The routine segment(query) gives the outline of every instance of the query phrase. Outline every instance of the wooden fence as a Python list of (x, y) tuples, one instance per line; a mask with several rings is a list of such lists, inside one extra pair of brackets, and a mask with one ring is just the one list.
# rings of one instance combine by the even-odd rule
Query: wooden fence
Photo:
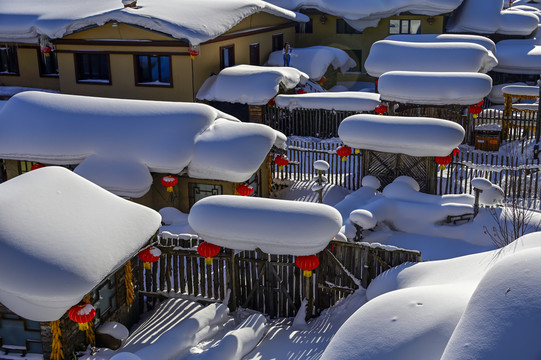
[(361, 286), (367, 287), (371, 280), (384, 271), (390, 268), (406, 262), (419, 262), (421, 256), (419, 252), (376, 248), (364, 243), (349, 243), (332, 240), (325, 250), (317, 254), (321, 263), (310, 278), (304, 277), (302, 271), (295, 264), (295, 257), (290, 255), (269, 255), (258, 250), (235, 252), (229, 249), (223, 249), (213, 260), (211, 265), (205, 265), (205, 259), (198, 255), (195, 247), (200, 240), (183, 240), (167, 238), (161, 238), (158, 247), (163, 252), (160, 260), (152, 265), (151, 270), (145, 270), (145, 282), (143, 294), (150, 298), (163, 296), (168, 297), (183, 296), (206, 301), (219, 301), (224, 299), (230, 289), (229, 307), (233, 310), (240, 307), (260, 311), (273, 318), (295, 316), (304, 298), (308, 300), (307, 311), (308, 317), (318, 314), (322, 310), (331, 306)]

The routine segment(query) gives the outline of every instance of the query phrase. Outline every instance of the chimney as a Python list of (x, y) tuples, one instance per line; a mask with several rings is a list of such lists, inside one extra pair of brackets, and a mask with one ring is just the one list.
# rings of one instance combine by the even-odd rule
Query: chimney
[(124, 5), (124, 8), (135, 8), (136, 6), (137, 0), (122, 0), (122, 4)]

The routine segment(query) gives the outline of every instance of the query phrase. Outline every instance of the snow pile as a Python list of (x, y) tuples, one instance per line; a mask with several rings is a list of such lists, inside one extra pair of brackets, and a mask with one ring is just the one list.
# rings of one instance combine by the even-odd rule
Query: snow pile
[(466, 0), (459, 9), (450, 19), (447, 27), (447, 31), (453, 33), (503, 34), (506, 35), (520, 35), (525, 36), (529, 35), (536, 29), (540, 19), (533, 12), (510, 8), (502, 11), (503, 0), (493, 1), (489, 3), (485, 0)]
[(315, 109), (338, 110), (343, 111), (372, 112), (380, 103), (380, 94), (366, 92), (352, 91), (345, 91), (343, 92), (330, 92), (312, 93), (292, 95), (285, 95), (287, 94), (278, 95), (275, 99), (276, 106), (280, 108), (288, 108), (291, 110), (301, 108)]
[[(330, 65), (335, 69), (345, 72), (356, 66), (356, 62), (343, 50), (337, 48), (326, 46), (313, 46), (305, 48), (293, 48), (291, 54), (290, 66), (295, 68), (308, 75), (310, 79), (319, 80), (327, 71)], [(282, 50), (271, 52), (267, 61), (267, 65), (272, 66), (284, 66)]]
[(329, 205), (262, 198), (245, 197), (226, 195), (217, 195), (202, 199), (193, 206), (188, 217), (189, 224), (201, 238), (217, 245), (236, 250), (254, 250), (258, 248), (267, 253), (272, 254), (308, 255), (317, 253), (326, 247), (329, 242), (339, 231), (342, 224), (342, 218), (339, 212)]
[(386, 72), (395, 70), (410, 71), (417, 71), (462, 72), (488, 72), (498, 64), (496, 58), (492, 52), (483, 46), (472, 42), (411, 42), (391, 40), (379, 40), (372, 45), (364, 66), (371, 76), (378, 77)]
[(151, 172), (177, 174), (186, 169), (190, 177), (240, 182), (247, 180), (261, 165), (272, 146), (285, 147), (285, 136), (265, 125), (243, 123), (233, 117), (204, 104), (99, 98), (35, 92), (24, 92), (11, 98), (0, 112), (0, 123), (3, 130), (0, 134), (0, 158), (32, 161), (58, 165), (77, 165), (74, 171), (120, 196), (135, 197), (143, 196), (149, 189), (152, 182)]
[(385, 40), (422, 43), (431, 42), (443, 43), (454, 42), (461, 42), (474, 43), (482, 46), (493, 53), (495, 53), (496, 47), (495, 43), (490, 39), (484, 36), (467, 34), (416, 34), (412, 35), (408, 34), (396, 34), (387, 36)]
[(390, 71), (385, 73), (379, 78), (378, 87), (382, 100), (428, 105), (444, 105), (448, 104), (467, 105), (475, 104), (481, 101), (485, 96), (489, 94), (492, 88), (492, 81), (491, 77), (485, 74), (470, 72), (432, 72), (410, 71)]
[(498, 60), (498, 66), (494, 67), (494, 71), (506, 73), (529, 74), (537, 74), (541, 73), (541, 32), (538, 31), (537, 37), (533, 39), (510, 39), (499, 41), (496, 45), (496, 53)]
[(160, 226), (161, 216), (151, 209), (117, 197), (68, 170), (60, 167), (46, 167), (32, 171), (0, 184), (0, 227), (2, 231), (0, 235), (0, 302), (22, 317), (37, 321), (56, 321), (72, 306), (76, 304), (89, 292), (113, 271), (134, 256)]
[(309, 21), (305, 15), (290, 11), (260, 0), (138, 0), (135, 8), (124, 8), (120, 0), (97, 0), (90, 2), (82, 0), (59, 0), (44, 3), (40, 0), (27, 0), (23, 2), (3, 1), (0, 13), (0, 40), (8, 42), (25, 42), (36, 43), (40, 35), (45, 35), (52, 39), (56, 39), (92, 26), (98, 26), (114, 21), (148, 29), (169, 35), (176, 39), (187, 40), (192, 44), (199, 44), (223, 34), (248, 16), (262, 12), (272, 14), (293, 21)]
[(508, 85), (502, 88), (502, 93), (505, 94), (515, 95), (522, 96), (531, 96), (538, 97), (539, 95), (539, 86), (534, 86), (514, 85)]
[(218, 74), (207, 79), (198, 92), (196, 96), (198, 100), (217, 101), (255, 105), (265, 105), (280, 92), (280, 86), (286, 89), (292, 89), (298, 86), (304, 85), (308, 79), (308, 75), (292, 67), (267, 67), (248, 65), (237, 65), (239, 66), (228, 67), (224, 69)]
[[(522, 359), (537, 359), (541, 349), (541, 344), (536, 340), (541, 329), (541, 288), (538, 284), (537, 275), (541, 269), (540, 232), (524, 236), (502, 249), (446, 260), (401, 265), (382, 274), (371, 283), (366, 292), (369, 301), (346, 321), (330, 342), (321, 359), (373, 359), (384, 360), (399, 359), (404, 360), (424, 358), (437, 359), (489, 359), (512, 358), (519, 354)], [(358, 339), (363, 338), (362, 345)]]
[(0, 86), (0, 97), (10, 97), (18, 93), (28, 91), (41, 91), (45, 92), (58, 93), (58, 91), (54, 90), (45, 89), (31, 88), (26, 87), (10, 86)]
[(449, 13), (455, 10), (462, 2), (462, 0), (403, 0), (381, 1), (369, 1), (360, 3), (355, 0), (343, 0), (339, 1), (327, 0), (268, 0), (270, 2), (287, 9), (295, 10), (300, 9), (315, 9), (323, 13), (332, 15), (343, 18), (353, 27), (360, 31), (367, 27), (373, 26), (377, 26), (379, 20), (385, 18), (402, 13), (407, 13), (425, 15), (439, 15)]
[[(508, 86), (515, 85), (522, 85), (527, 86), (527, 84), (523, 82), (517, 82), (513, 83), (507, 83), (495, 85), (492, 88), (490, 92), (487, 96), (488, 100), (493, 104), (505, 104), (505, 99), (503, 93), (503, 88)], [(514, 102), (518, 101), (518, 99), (513, 99)]]
[(371, 150), (390, 153), (401, 153), (413, 156), (447, 156), (462, 142), (465, 133), (463, 128), (458, 124), (447, 120), (423, 117), (384, 116), (369, 114), (359, 114), (350, 116), (343, 120), (338, 129), (339, 138), (347, 145), (354, 148)]

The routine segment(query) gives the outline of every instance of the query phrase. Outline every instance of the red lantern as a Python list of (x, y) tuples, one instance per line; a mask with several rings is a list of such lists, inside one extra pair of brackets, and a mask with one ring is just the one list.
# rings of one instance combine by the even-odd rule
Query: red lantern
[(145, 249), (140, 252), (139, 251), (138, 257), (143, 261), (143, 265), (145, 269), (150, 270), (151, 267), (150, 264), (155, 262), (158, 261), (161, 255), (161, 250), (155, 247), (151, 246), (151, 247)]
[(51, 51), (52, 51), (51, 47), (47, 46), (43, 47), (40, 48), (41, 53), (45, 55), (47, 57), (49, 56)]
[(89, 303), (84, 303), (75, 305), (70, 308), (68, 312), (68, 315), (71, 320), (78, 323), (79, 327), (79, 330), (84, 331), (88, 330), (88, 324), (95, 316), (96, 312), (94, 307)]
[(387, 113), (387, 107), (385, 105), (381, 104), (379, 105), (375, 108), (375, 112), (379, 114), (379, 115), (383, 115), (386, 111)]
[(254, 191), (253, 187), (247, 184), (238, 184), (236, 188), (236, 192), (240, 195), (244, 196), (248, 196), (252, 195)]
[(176, 176), (168, 175), (166, 176), (164, 176), (161, 180), (161, 184), (166, 187), (168, 193), (169, 192), (173, 192), (173, 188), (178, 182), (178, 180)]
[(482, 100), (475, 105), (482, 106), (484, 103), (484, 99)]
[(319, 263), (319, 258), (315, 255), (310, 255), (308, 256), (298, 256), (295, 261), (298, 268), (299, 267), (302, 271), (303, 269), (303, 275), (306, 277), (311, 277), (312, 275), (312, 270), (313, 270), (318, 267)]
[(325, 76), (322, 76), (319, 81), (319, 84), (322, 85), (327, 82), (327, 80)]
[(352, 153), (352, 149), (350, 147), (343, 145), (344, 146), (339, 146), (336, 150), (337, 155), (338, 155), (341, 157), (342, 161), (346, 161), (348, 156)]
[(212, 258), (216, 256), (220, 252), (221, 248), (219, 246), (212, 244), (208, 242), (204, 242), (200, 244), (199, 244), (197, 248), (198, 253), (202, 256), (205, 257), (205, 263), (208, 265), (212, 264)]
[(300, 88), (302, 89), (297, 90), (297, 94), (306, 94), (307, 93), (304, 89)]
[(268, 105), (271, 106), (275, 106), (275, 102), (274, 98), (273, 98), (269, 100)]
[(458, 148), (454, 148), (452, 153), (454, 157), (455, 156), (456, 156), (460, 153), (460, 149)]
[(36, 163), (32, 165), (30, 169), (30, 171), (45, 167), (44, 165), (39, 163)]
[(188, 50), (188, 52), (190, 55), (191, 60), (194, 60), (196, 56), (198, 56), (200, 52), (199, 51), (199, 46), (197, 45), (191, 45)]
[(440, 165), (440, 170), (441, 170), (445, 169), (446, 165), (450, 164), (452, 160), (451, 154), (443, 157), (435, 157), (435, 159), (436, 163)]
[(287, 165), (288, 165), (289, 161), (287, 157), (288, 156), (282, 155), (278, 155), (274, 160), (275, 163), (279, 166), (279, 170), (283, 170), (283, 167)]
[(473, 118), (477, 118), (478, 114), (482, 112), (483, 109), (478, 105), (471, 105), (468, 110), (472, 115)]

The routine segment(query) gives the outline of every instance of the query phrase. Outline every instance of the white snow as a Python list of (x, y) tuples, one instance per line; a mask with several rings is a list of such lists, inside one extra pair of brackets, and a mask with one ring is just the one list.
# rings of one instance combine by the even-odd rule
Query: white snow
[(448, 156), (462, 141), (465, 133), (463, 128), (458, 124), (447, 120), (424, 117), (385, 116), (369, 114), (356, 114), (343, 120), (338, 129), (339, 138), (347, 145), (353, 148), (372, 150), (391, 153), (401, 153), (413, 156)]
[[(290, 67), (293, 67), (308, 75), (310, 79), (319, 80), (327, 71), (332, 64), (333, 69), (339, 70), (343, 73), (356, 66), (356, 62), (343, 50), (334, 47), (324, 46), (313, 46), (304, 48), (293, 48), (291, 52)], [(266, 65), (273, 66), (283, 66), (283, 60), (282, 49), (271, 53), (267, 61)]]
[(505, 94), (515, 95), (522, 96), (531, 96), (538, 97), (540, 93), (539, 90), (539, 86), (535, 86), (515, 85), (508, 85), (502, 88), (502, 93)]
[(541, 36), (539, 31), (537, 37), (533, 39), (508, 39), (499, 41), (496, 45), (496, 54), (498, 61), (498, 66), (494, 67), (494, 71), (506, 73), (531, 74), (537, 74), (541, 73)]
[(490, 39), (486, 37), (478, 35), (466, 34), (417, 34), (413, 35), (405, 34), (401, 34), (389, 35), (384, 39), (387, 40), (422, 43), (429, 42), (447, 43), (450, 42), (466, 42), (478, 44), (484, 47), (491, 52), (495, 53), (496, 47), (495, 43)]
[(218, 195), (205, 198), (195, 203), (190, 212), (188, 219), (190, 225), (202, 239), (219, 246), (237, 250), (254, 250), (258, 248), (267, 253), (274, 254), (307, 255), (315, 254), (325, 248), (330, 241), (339, 231), (342, 224), (342, 218), (339, 212), (332, 207), (324, 204), (305, 203), (274, 199), (245, 197), (228, 195)]
[(2, 230), (0, 234), (0, 302), (22, 317), (37, 321), (55, 321), (113, 271), (130, 259), (150, 238), (159, 227), (161, 216), (153, 210), (117, 197), (70, 171), (60, 167), (46, 167), (32, 171), (0, 184), (0, 226)]
[(364, 65), (370, 76), (378, 77), (386, 72), (395, 70), (412, 71), (466, 72), (479, 72), (486, 73), (496, 66), (498, 62), (492, 51), (488, 50), (483, 46), (473, 42), (410, 42), (391, 40), (380, 40), (373, 44)]
[(381, 75), (378, 84), (378, 90), (381, 95), (381, 100), (394, 101), (404, 103), (408, 103), (430, 105), (444, 105), (448, 104), (465, 105), (471, 105), (480, 102), (485, 96), (489, 94), (492, 88), (492, 81), (491, 77), (485, 74), (470, 72), (434, 72), (412, 71), (390, 71)]
[(0, 112), (0, 121), (3, 130), (0, 134), (0, 158), (32, 161), (58, 165), (77, 165), (74, 171), (120, 196), (140, 197), (148, 191), (152, 182), (150, 172), (178, 174), (186, 168), (191, 177), (241, 182), (248, 179), (259, 168), (272, 146), (285, 147), (285, 136), (265, 125), (244, 123), (205, 104), (100, 98), (35, 92), (24, 92), (11, 98)]
[(287, 94), (283, 94), (276, 96), (275, 101), (277, 107), (282, 108), (287, 108), (291, 110), (299, 108), (335, 110), (345, 111), (372, 112), (380, 103), (380, 94), (367, 92), (353, 91), (344, 91), (342, 92), (323, 92), (291, 95)]
[(293, 21), (309, 21), (305, 15), (290, 11), (260, 0), (138, 0), (135, 8), (124, 8), (120, 0), (97, 0), (90, 2), (82, 0), (57, 0), (45, 3), (40, 0), (28, 0), (21, 2), (2, 0), (0, 8), (0, 41), (37, 43), (40, 34), (54, 39), (94, 26), (99, 26), (109, 22), (120, 22), (148, 29), (169, 35), (176, 39), (187, 40), (195, 46), (225, 33), (246, 17), (262, 12), (272, 14)]
[[(496, 104), (505, 104), (505, 99), (503, 93), (503, 88), (509, 86), (515, 85), (520, 86), (527, 86), (526, 83), (522, 82), (516, 82), (514, 83), (507, 83), (495, 85), (493, 86), (491, 91), (487, 96), (488, 99), (491, 103)], [(518, 101), (517, 99), (513, 99), (514, 102)]]
[(236, 65), (238, 66), (228, 67), (224, 69), (217, 75), (209, 77), (201, 87), (196, 96), (198, 100), (217, 101), (255, 105), (265, 105), (278, 94), (281, 86), (287, 89), (292, 89), (298, 86), (304, 85), (308, 79), (308, 75), (292, 67), (268, 67), (248, 65)]
[(123, 324), (113, 321), (109, 321), (99, 326), (96, 330), (96, 333), (104, 334), (109, 335), (114, 338), (122, 341), (126, 339), (129, 335), (129, 331)]

